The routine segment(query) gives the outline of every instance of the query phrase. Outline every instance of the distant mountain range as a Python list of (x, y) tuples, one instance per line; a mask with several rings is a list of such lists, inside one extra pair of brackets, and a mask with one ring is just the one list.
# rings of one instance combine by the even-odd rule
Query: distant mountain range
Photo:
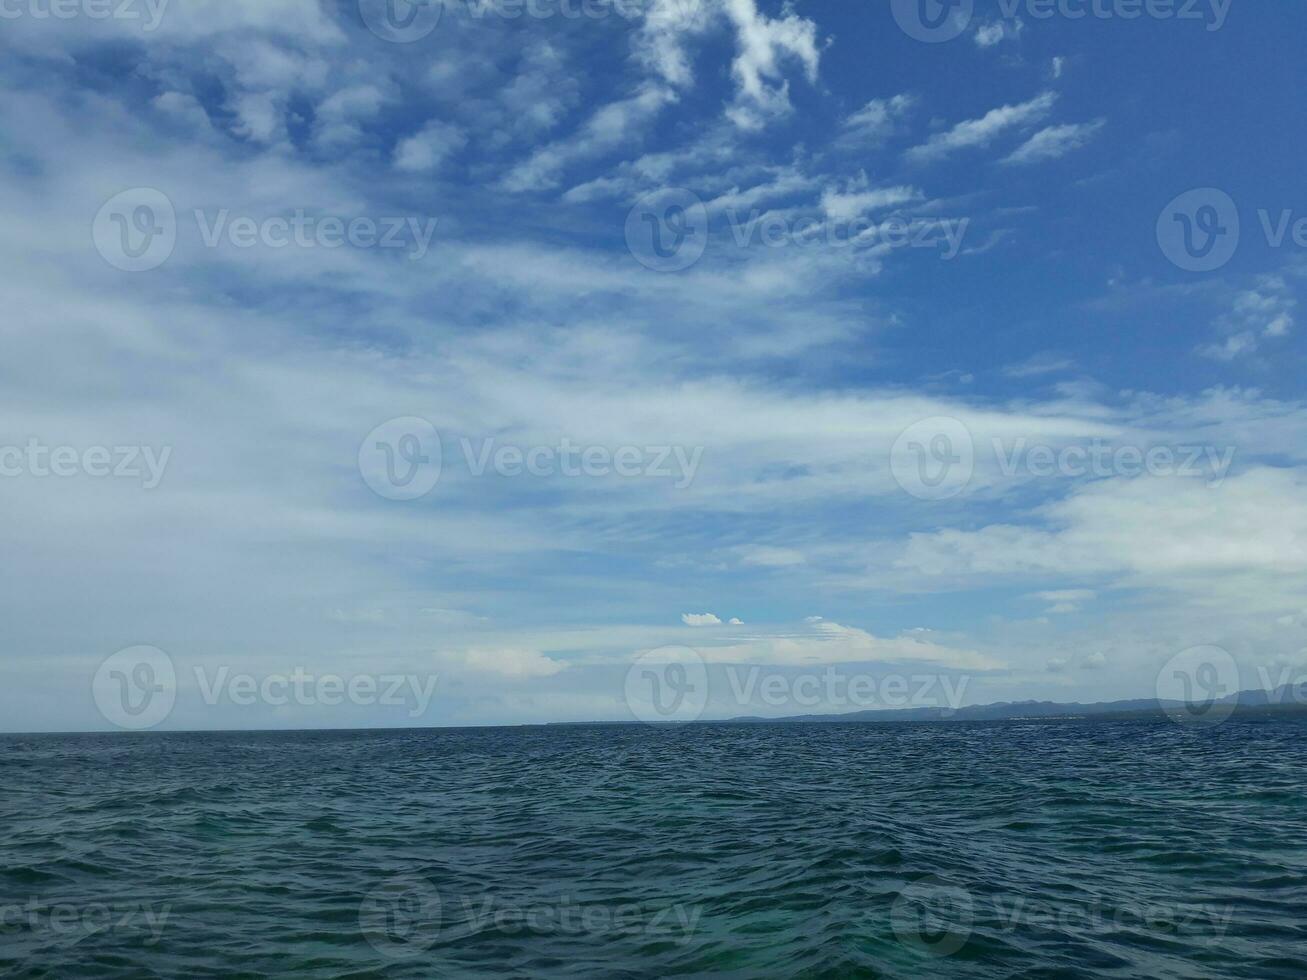
[[(1086, 719), (1113, 720), (1166, 718), (1168, 709), (1185, 711), (1185, 703), (1177, 701), (1162, 701), (1152, 698), (1089, 703), (1061, 703), (1045, 701), (1005, 702), (963, 707), (956, 710), (938, 707), (867, 710), (837, 714), (812, 714), (770, 718), (747, 716), (730, 719), (730, 723), (843, 723), (866, 722), (891, 723), (922, 722), (961, 722), (1019, 720), (1075, 720)], [(1233, 714), (1240, 716), (1260, 716), (1290, 714), (1307, 714), (1307, 685), (1299, 685), (1296, 694), (1293, 687), (1287, 685), (1270, 692), (1260, 689), (1241, 692), (1217, 700), (1215, 704), (1233, 706)]]

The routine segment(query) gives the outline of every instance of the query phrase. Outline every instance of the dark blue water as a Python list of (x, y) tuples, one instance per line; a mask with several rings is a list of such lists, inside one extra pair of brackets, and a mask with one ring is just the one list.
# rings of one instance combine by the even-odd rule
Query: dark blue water
[(397, 732), (4, 737), (0, 741), (0, 975), (20, 977), (660, 977), (671, 976), (1100, 977), (1307, 977), (1307, 724), (1235, 722), (1201, 733), (1154, 723), (929, 726), (588, 727)]

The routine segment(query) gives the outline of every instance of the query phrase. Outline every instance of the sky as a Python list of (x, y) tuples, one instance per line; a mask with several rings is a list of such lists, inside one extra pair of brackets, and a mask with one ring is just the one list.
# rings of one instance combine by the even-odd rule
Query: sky
[(817, 713), (918, 704), (1143, 697), (1182, 681), (1212, 692), (1307, 676), (1307, 421), (1300, 297), (1307, 288), (1307, 198), (1302, 189), (1302, 5), (1223, 0), (896, 0), (861, 4), (756, 0), (111, 0), (5, 0), (0, 5), (0, 331), (0, 603), (6, 683), (0, 686), (0, 731), (477, 725)]

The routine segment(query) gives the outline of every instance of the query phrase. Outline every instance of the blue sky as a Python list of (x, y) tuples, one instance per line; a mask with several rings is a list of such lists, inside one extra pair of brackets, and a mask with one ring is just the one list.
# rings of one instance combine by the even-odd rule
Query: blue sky
[[(181, 680), (165, 728), (505, 723), (632, 717), (623, 689), (632, 662), (663, 646), (691, 647), (715, 679), (704, 717), (802, 712), (792, 704), (743, 704), (722, 689), (722, 665), (968, 678), (965, 701), (1133, 697), (1150, 694), (1170, 657), (1199, 644), (1228, 650), (1243, 686), (1307, 666), (1307, 510), (1299, 298), (1307, 273), (1307, 201), (1302, 192), (1300, 7), (1242, 2), (1082, 3), (955, 4), (938, 43), (914, 38), (911, 19), (935, 4), (656, 0), (620, 7), (541, 1), (534, 17), (452, 2), (415, 11), (413, 38), (387, 41), (384, 4), (370, 0), (138, 0), (101, 19), (92, 0), (51, 18), (44, 0), (13, 0), (0, 23), (0, 196), (7, 355), (0, 366), (5, 649), (14, 682), (0, 695), (1, 729), (104, 729), (91, 678), (113, 652), (143, 644), (165, 650)], [(228, 672), (438, 675), (435, 697), (417, 719), (379, 708), (205, 704), (196, 681)], [(103, 474), (88, 448), (134, 450), (140, 476)], [(67, 476), (50, 475), (25, 447), (74, 450)], [(425, 458), (415, 497), (384, 467)], [(1177, 256), (1184, 221), (1220, 233)], [(568, 475), (562, 445), (601, 461)], [(1097, 444), (1111, 461), (1099, 471), (1078, 463)], [(932, 486), (916, 479), (941, 459), (951, 468)], [(359, 236), (331, 248), (331, 221)]]

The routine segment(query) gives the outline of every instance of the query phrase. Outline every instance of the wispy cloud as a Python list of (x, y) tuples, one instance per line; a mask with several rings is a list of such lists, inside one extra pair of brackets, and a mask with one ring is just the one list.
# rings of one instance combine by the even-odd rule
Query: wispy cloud
[(1106, 120), (1098, 120), (1090, 123), (1058, 125), (1046, 128), (1038, 132), (1002, 161), (1009, 165), (1024, 165), (1058, 159), (1077, 149), (1082, 148), (1100, 132), (1106, 124)]
[(962, 122), (932, 137), (927, 142), (909, 150), (907, 156), (910, 161), (918, 163), (932, 162), (962, 150), (987, 146), (1005, 132), (1032, 124), (1042, 119), (1051, 111), (1057, 100), (1056, 93), (1046, 92), (1028, 101), (1013, 105), (1005, 105), (991, 110), (982, 117)]
[(918, 103), (917, 97), (909, 94), (900, 94), (887, 99), (872, 99), (860, 109), (846, 117), (841, 126), (842, 132), (837, 142), (839, 146), (864, 148), (877, 146), (893, 133), (897, 125)]
[(1281, 275), (1268, 275), (1260, 278), (1255, 287), (1238, 293), (1233, 300), (1232, 309), (1217, 320), (1218, 328), (1224, 336), (1222, 340), (1201, 346), (1199, 351), (1202, 355), (1216, 360), (1228, 362), (1254, 354), (1267, 342), (1287, 337), (1295, 326), (1295, 316), (1298, 303), (1285, 277)]

